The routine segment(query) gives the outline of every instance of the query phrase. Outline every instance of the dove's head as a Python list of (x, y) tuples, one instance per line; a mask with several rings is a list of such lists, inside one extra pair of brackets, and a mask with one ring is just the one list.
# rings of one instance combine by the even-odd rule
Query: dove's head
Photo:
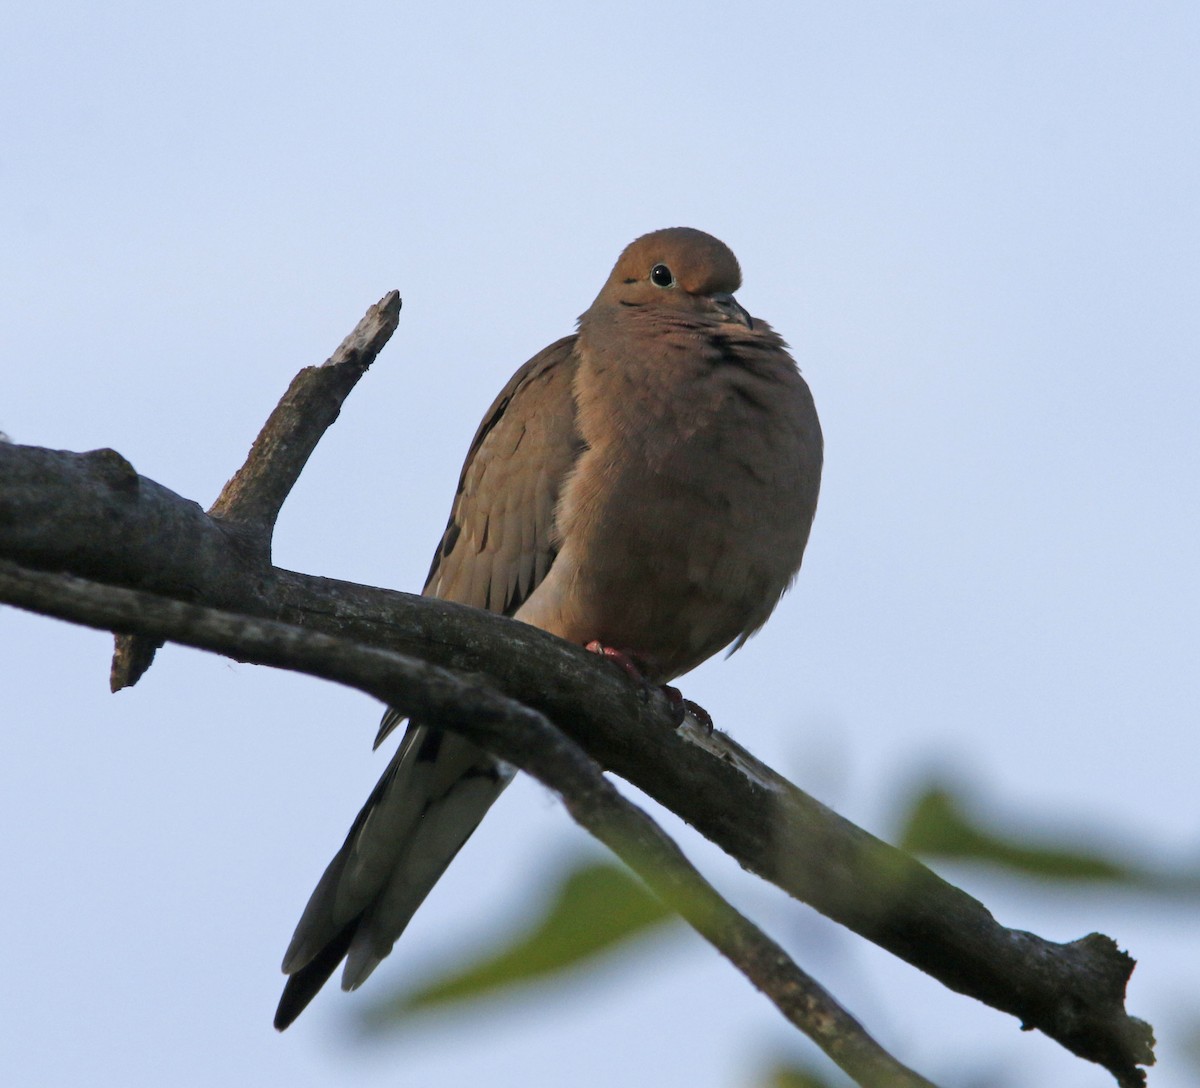
[(751, 318), (732, 295), (741, 285), (741, 273), (736, 257), (726, 245), (711, 235), (693, 228), (677, 227), (652, 232), (637, 239), (623, 251), (594, 305), (633, 308), (646, 306), (709, 315), (723, 321), (735, 321), (750, 327)]

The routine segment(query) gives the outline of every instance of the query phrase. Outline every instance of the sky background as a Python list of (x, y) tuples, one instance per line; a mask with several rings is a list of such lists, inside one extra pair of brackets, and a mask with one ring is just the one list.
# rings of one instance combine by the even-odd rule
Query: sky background
[[(682, 223), (711, 231), (735, 249), (745, 273), (739, 301), (784, 334), (815, 394), (828, 444), (821, 503), (801, 579), (763, 632), (734, 658), (706, 663), (682, 684), (736, 739), (854, 821), (889, 836), (915, 783), (936, 772), (967, 785), (982, 813), (1023, 828), (1113, 845), (1150, 864), (1187, 866), (1200, 859), (1197, 419), (1200, 414), (1200, 8), (1191, 3), (429, 4), (34, 4), (18, 0), (0, 15), (0, 428), (18, 442), (80, 451), (107, 446), (180, 495), (211, 503), (297, 369), (324, 360), (372, 302), (396, 287), (405, 301), (398, 332), (320, 445), (277, 525), (275, 562), (295, 570), (417, 591), (444, 523), (463, 454), (484, 408), (517, 365), (574, 326), (625, 244), (644, 231)], [(282, 1038), (271, 1029), (282, 954), (308, 893), (386, 761), (369, 750), (380, 708), (316, 681), (168, 647), (138, 688), (108, 695), (108, 636), (8, 610), (0, 612), (1, 1080), (16, 1085), (612, 1085), (753, 1088), (776, 1057), (804, 1059), (813, 1051), (701, 940), (680, 929), (649, 953), (618, 955), (593, 977), (535, 991), (464, 1019), (426, 1019), (385, 1043), (360, 1040), (355, 1016), (374, 1000), (520, 923), (560, 865), (590, 846), (543, 789), (522, 780), (502, 800), (367, 987), (350, 998), (330, 988)], [(686, 833), (687, 851), (904, 1061), (948, 1085), (1099, 1088), (1109, 1076), (819, 919)], [(1062, 941), (1100, 929), (1139, 959), (1127, 1006), (1159, 1029), (1157, 1088), (1194, 1084), (1186, 1050), (1200, 1020), (1194, 902), (1015, 883), (981, 870), (939, 865), (1008, 923)]]

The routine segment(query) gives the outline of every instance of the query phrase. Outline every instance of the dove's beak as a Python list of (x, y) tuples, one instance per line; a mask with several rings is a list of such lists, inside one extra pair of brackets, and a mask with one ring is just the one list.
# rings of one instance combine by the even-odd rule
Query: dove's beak
[(725, 320), (743, 324), (748, 328), (753, 329), (753, 322), (750, 315), (731, 293), (723, 292), (717, 292), (710, 296), (715, 308), (723, 315)]

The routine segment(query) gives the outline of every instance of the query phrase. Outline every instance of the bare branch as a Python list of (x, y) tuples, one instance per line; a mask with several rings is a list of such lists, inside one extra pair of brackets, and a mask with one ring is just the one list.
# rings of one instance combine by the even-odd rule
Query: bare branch
[[(344, 399), (395, 328), (400, 302), (394, 291), (372, 309), (326, 365), (301, 371), (264, 427), (242, 469), (227, 484), (210, 513), (144, 477), (111, 449), (77, 454), (0, 443), (0, 555), (38, 569), (62, 571), (239, 614), (245, 623), (268, 619), (416, 657), (461, 672), (486, 674), (495, 690), (551, 720), (604, 766), (634, 783), (756, 873), (960, 992), (1018, 1016), (1025, 1028), (1038, 1028), (1075, 1053), (1109, 1068), (1124, 1087), (1145, 1083), (1139, 1065), (1153, 1063), (1151, 1028), (1124, 1011), (1124, 991), (1134, 962), (1099, 933), (1062, 945), (999, 924), (981, 903), (810, 798), (721, 733), (676, 732), (666, 702), (580, 649), (522, 624), (449, 603), (285, 571), (270, 566), (271, 538), (277, 513), (320, 437), (337, 416)], [(155, 633), (135, 623), (119, 637), (112, 678), (114, 689), (134, 682), (152, 660)]]
[(62, 570), (304, 627), (403, 652), (452, 669), (487, 674), (502, 693), (542, 712), (605, 766), (638, 786), (762, 877), (959, 991), (1018, 1017), (1024, 1027), (1039, 1029), (1078, 1055), (1110, 1068), (1123, 1086), (1144, 1083), (1139, 1065), (1153, 1062), (1150, 1026), (1127, 1015), (1122, 999), (1134, 962), (1098, 933), (1063, 945), (999, 924), (981, 903), (809, 797), (721, 733), (706, 738), (675, 732), (665, 700), (648, 696), (621, 673), (582, 650), (526, 625), (456, 604), (252, 565), (222, 523), (206, 517), (197, 506), (136, 473), (112, 450), (80, 455), (0, 444), (0, 553), (35, 567)]
[(281, 667), (351, 686), (433, 726), (457, 732), (537, 778), (560, 796), (573, 818), (624, 860), (663, 901), (680, 913), (760, 990), (776, 1007), (863, 1088), (934, 1088), (933, 1084), (899, 1063), (821, 986), (789, 959), (784, 949), (731, 907), (689, 862), (679, 848), (645, 812), (624, 798), (607, 780), (596, 763), (540, 713), (494, 691), (481, 681), (399, 654), (269, 620), (255, 619), (63, 576), (25, 570), (0, 561), (0, 596), (23, 607), (103, 629), (131, 630), (264, 665)]
[(268, 548), (278, 513), (321, 437), (337, 418), (343, 403), (397, 327), (401, 305), (399, 294), (392, 290), (368, 310), (365, 316), (324, 364), (300, 371), (258, 435), (243, 466), (230, 479), (209, 511), (211, 516), (252, 528), (265, 536)]
[[(393, 289), (371, 308), (328, 360), (321, 366), (301, 369), (255, 439), (245, 463), (226, 484), (209, 512), (238, 543), (240, 550), (260, 566), (270, 565), (273, 530), (279, 511), (323, 434), (339, 415), (341, 406), (396, 329), (401, 305), (399, 294)], [(136, 683), (149, 667), (160, 642), (135, 636), (117, 635), (110, 673), (110, 687), (113, 692)]]

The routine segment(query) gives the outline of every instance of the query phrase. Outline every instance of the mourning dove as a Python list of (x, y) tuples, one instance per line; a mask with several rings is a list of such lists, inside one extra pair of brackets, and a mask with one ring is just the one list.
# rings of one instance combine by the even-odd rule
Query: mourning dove
[[(520, 368), (488, 409), (468, 451), (445, 532), (432, 563), (423, 594), (508, 615), (574, 642), (615, 649), (651, 682), (666, 683), (733, 642), (735, 650), (765, 622), (800, 567), (818, 497), (823, 439), (811, 396), (781, 338), (733, 298), (742, 278), (734, 253), (714, 237), (689, 227), (647, 233), (627, 247), (573, 335), (556, 341)], [(309, 900), (282, 965), (290, 976), (275, 1018), (280, 1031), (294, 1021), (344, 958), (343, 989), (357, 988), (387, 954), (425, 897), (515, 772), (457, 735), (413, 724)], [(381, 738), (401, 720), (389, 711)]]

